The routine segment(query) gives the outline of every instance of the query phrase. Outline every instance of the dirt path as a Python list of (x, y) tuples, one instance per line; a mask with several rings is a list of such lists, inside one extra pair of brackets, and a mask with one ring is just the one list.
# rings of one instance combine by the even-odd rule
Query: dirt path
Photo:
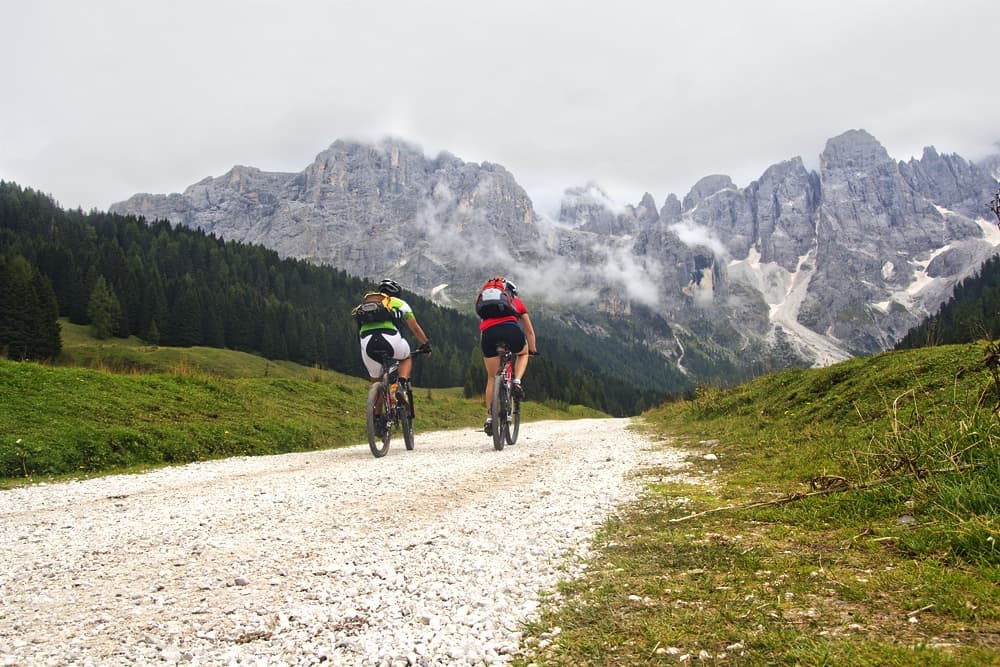
[(636, 494), (627, 473), (648, 462), (683, 468), (684, 453), (653, 445), (629, 428), (628, 420), (609, 419), (526, 423), (519, 444), (497, 453), (484, 434), (470, 430), (418, 434), (416, 450), (408, 453), (397, 440), (386, 457), (374, 460), (366, 446), (281, 456), (230, 459), (129, 475), (0, 491), (0, 664), (135, 664), (154, 660), (184, 664), (304, 664), (324, 658), (339, 664), (378, 664), (378, 660), (416, 660), (418, 664), (502, 664), (517, 649), (517, 622), (537, 609), (539, 589), (551, 588), (585, 549), (591, 533), (613, 508)]

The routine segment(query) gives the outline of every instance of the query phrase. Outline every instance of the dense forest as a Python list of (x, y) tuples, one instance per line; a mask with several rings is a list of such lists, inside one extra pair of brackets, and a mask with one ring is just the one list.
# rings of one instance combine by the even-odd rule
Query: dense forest
[[(0, 353), (14, 360), (57, 360), (60, 348), (58, 317), (91, 327), (96, 337), (138, 337), (151, 344), (229, 348), (363, 376), (355, 325), (349, 313), (364, 292), (374, 286), (331, 267), (283, 258), (261, 246), (237, 243), (166, 222), (94, 211), (63, 210), (50, 196), (0, 180)], [(637, 387), (625, 381), (572, 363), (580, 357), (571, 345), (539, 335), (539, 348), (545, 355), (532, 360), (526, 381), (530, 400), (555, 400), (592, 406), (616, 415), (634, 414), (662, 400), (664, 393)], [(413, 378), (418, 387), (463, 386), (470, 397), (485, 385), (475, 316), (438, 306), (414, 294), (403, 294), (431, 339), (434, 353), (415, 364)]]
[(997, 340), (1000, 336), (1000, 256), (994, 256), (985, 262), (977, 274), (966, 279), (957, 285), (951, 298), (940, 307), (939, 311), (908, 332), (896, 345), (894, 349), (908, 349), (936, 345), (971, 342), (982, 339)]

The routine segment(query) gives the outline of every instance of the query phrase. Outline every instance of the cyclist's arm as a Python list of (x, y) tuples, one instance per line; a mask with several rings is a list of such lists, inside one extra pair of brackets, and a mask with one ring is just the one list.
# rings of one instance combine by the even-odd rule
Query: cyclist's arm
[(524, 330), (526, 336), (529, 354), (537, 353), (537, 349), (534, 330), (527, 311), (520, 316), (520, 317)]
[(427, 343), (429, 339), (428, 338), (418, 323), (415, 316), (411, 316), (404, 319), (410, 330), (420, 343), (422, 345)]

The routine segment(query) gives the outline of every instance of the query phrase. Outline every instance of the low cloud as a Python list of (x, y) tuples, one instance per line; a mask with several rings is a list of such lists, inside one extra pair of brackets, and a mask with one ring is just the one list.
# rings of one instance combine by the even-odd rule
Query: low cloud
[[(655, 259), (634, 255), (628, 241), (603, 238), (592, 242), (573, 258), (555, 253), (553, 246), (561, 238), (560, 225), (545, 217), (539, 219), (540, 237), (536, 246), (525, 247), (520, 239), (503, 240), (497, 238), (482, 209), (469, 203), (468, 199), (491, 193), (489, 182), (481, 182), (472, 195), (460, 195), (445, 183), (438, 183), (415, 218), (417, 235), (426, 241), (425, 255), (445, 266), (482, 270), (486, 267), (495, 267), (516, 282), (525, 300), (540, 299), (570, 304), (596, 304), (601, 290), (609, 287), (625, 299), (653, 307), (659, 304), (662, 280), (661, 266)], [(515, 258), (508, 243), (521, 243), (520, 251), (540, 259), (527, 264)], [(601, 197), (601, 191), (595, 188), (579, 195), (586, 197)], [(447, 299), (448, 289), (438, 289), (436, 297)], [(610, 200), (602, 199), (601, 204), (607, 206)]]
[(587, 269), (578, 263), (561, 257), (554, 257), (535, 266), (518, 266), (510, 272), (510, 276), (518, 285), (519, 293), (527, 299), (535, 298), (544, 301), (567, 304), (592, 304), (597, 301), (598, 291), (585, 283)]
[(590, 182), (583, 188), (570, 188), (565, 190), (563, 197), (563, 202), (570, 204), (590, 206), (596, 205), (610, 211), (615, 214), (623, 214), (626, 210), (626, 204), (616, 200), (609, 195), (600, 187), (596, 183)]
[[(484, 263), (505, 265), (514, 261), (504, 244), (495, 242), (493, 236), (478, 237), (469, 230), (488, 225), (482, 209), (465, 205), (446, 183), (440, 182), (435, 185), (432, 195), (418, 212), (415, 221), (418, 228), (425, 233), (428, 244), (427, 254), (433, 258), (439, 258), (442, 263), (450, 264), (455, 260), (473, 266)], [(477, 192), (485, 192), (486, 185), (480, 182)]]
[(630, 300), (638, 302), (653, 308), (659, 303), (662, 272), (658, 262), (650, 258), (635, 256), (629, 246), (604, 246), (600, 249), (605, 255), (605, 261), (595, 268), (609, 284), (620, 287), (625, 297)]
[[(628, 242), (613, 243), (606, 239), (591, 243), (586, 249), (583, 260), (569, 258), (556, 254), (549, 247), (540, 247), (536, 249), (540, 256), (545, 256), (546, 260), (533, 267), (519, 267), (510, 275), (521, 277), (520, 288), (527, 294), (557, 291), (564, 302), (592, 305), (596, 302), (601, 288), (610, 287), (629, 300), (655, 308), (659, 301), (662, 270), (656, 259), (634, 255)], [(543, 218), (542, 225), (555, 224)], [(550, 236), (543, 227), (542, 237)]]
[(677, 235), (680, 240), (690, 248), (695, 249), (699, 247), (708, 248), (714, 256), (716, 262), (728, 261), (728, 253), (723, 243), (711, 230), (688, 219), (684, 219), (671, 225), (667, 228)]

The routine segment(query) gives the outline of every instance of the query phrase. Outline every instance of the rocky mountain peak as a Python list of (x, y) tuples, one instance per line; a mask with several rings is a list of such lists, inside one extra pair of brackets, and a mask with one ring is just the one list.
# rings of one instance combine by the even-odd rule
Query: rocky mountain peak
[(658, 212), (654, 195), (645, 192), (637, 205), (617, 203), (595, 184), (566, 189), (557, 222), (538, 217), (526, 192), (502, 165), (468, 163), (445, 151), (429, 158), (419, 147), (393, 138), (373, 144), (338, 139), (298, 174), (274, 173), (242, 166), (192, 185), (182, 194), (136, 196), (110, 209), (205, 229), (229, 240), (262, 243), (285, 256), (333, 265), (359, 277), (405, 274), (407, 286), (442, 303), (466, 307), (484, 275), (507, 274), (531, 291), (533, 303), (597, 336), (607, 325), (592, 324), (606, 317), (628, 318), (627, 327), (686, 372), (709, 377), (717, 367), (736, 372), (750, 363), (823, 363), (883, 350), (941, 304), (952, 288), (998, 249), (1000, 234), (980, 219), (997, 186), (992, 170), (1000, 160), (979, 166), (929, 147), (918, 161), (894, 162), (876, 139), (863, 130), (851, 130), (825, 142), (818, 173), (807, 170), (798, 156), (771, 166), (746, 188), (738, 188), (727, 175), (712, 175), (699, 179), (682, 201), (670, 193)]
[(736, 186), (728, 175), (711, 175), (702, 178), (694, 185), (685, 197), (683, 201), (683, 209), (688, 210), (693, 209), (705, 199), (710, 196), (724, 190), (736, 189)]
[(683, 207), (680, 201), (675, 194), (671, 193), (666, 199), (663, 206), (660, 210), (660, 219), (665, 222), (676, 222), (680, 217), (683, 211)]
[(656, 203), (651, 193), (645, 192), (639, 203), (635, 208), (636, 217), (639, 225), (644, 226), (658, 222), (659, 218)]
[(985, 205), (992, 197), (996, 180), (989, 168), (983, 168), (964, 159), (956, 154), (942, 155), (932, 146), (926, 146), (919, 160), (912, 159), (907, 163), (900, 165), (900, 172), (913, 189), (926, 193), (938, 205), (947, 209), (957, 211), (974, 219), (989, 213)]
[(567, 188), (564, 192), (558, 218), (559, 222), (569, 225), (577, 229), (604, 235), (618, 235), (630, 233), (634, 228), (635, 221), (634, 210), (626, 212), (626, 208), (614, 202), (606, 192), (593, 182), (584, 186)]
[(820, 156), (821, 171), (862, 168), (882, 163), (893, 162), (885, 148), (870, 134), (862, 129), (850, 130), (828, 140), (824, 150)]

